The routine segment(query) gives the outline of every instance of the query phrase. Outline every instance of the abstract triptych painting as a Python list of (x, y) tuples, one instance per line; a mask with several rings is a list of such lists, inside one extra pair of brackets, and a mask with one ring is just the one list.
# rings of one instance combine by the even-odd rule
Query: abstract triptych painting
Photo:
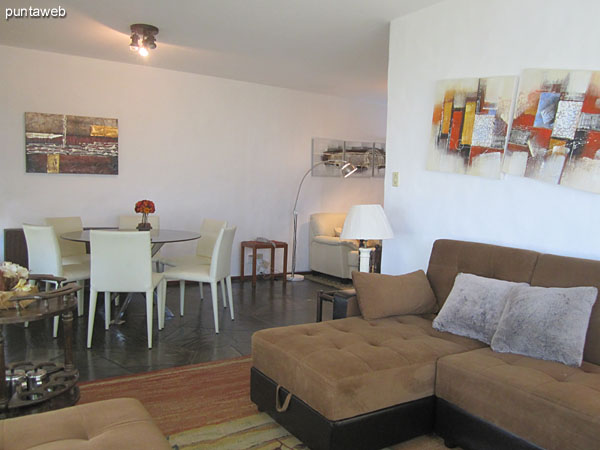
[[(502, 172), (512, 175), (523, 176), (600, 194), (600, 72), (538, 69), (527, 69), (522, 73), (516, 98), (514, 92), (516, 77), (498, 77), (441, 81), (437, 83), (432, 126), (431, 144), (427, 160), (427, 169), (495, 178), (499, 178)], [(515, 110), (510, 118), (511, 106)]]
[(26, 172), (34, 173), (106, 174), (118, 174), (118, 123), (117, 119), (26, 112), (25, 117), (25, 130)]

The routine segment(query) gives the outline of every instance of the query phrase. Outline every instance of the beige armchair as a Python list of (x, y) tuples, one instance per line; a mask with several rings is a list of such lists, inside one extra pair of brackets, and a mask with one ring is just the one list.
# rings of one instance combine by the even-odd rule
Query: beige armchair
[(334, 276), (341, 278), (351, 278), (351, 272), (358, 269), (358, 246), (356, 241), (350, 240), (343, 240), (339, 238), (346, 217), (346, 213), (316, 213), (311, 215), (309, 230), (309, 265), (311, 270)]

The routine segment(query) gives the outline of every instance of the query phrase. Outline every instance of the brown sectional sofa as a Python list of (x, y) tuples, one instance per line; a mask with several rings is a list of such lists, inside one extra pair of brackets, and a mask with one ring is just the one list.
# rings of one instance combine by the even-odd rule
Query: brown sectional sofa
[(27, 449), (60, 450), (68, 449), (77, 450), (94, 450), (117, 449), (140, 450), (168, 450), (172, 448), (141, 403), (134, 398), (120, 398), (89, 403), (42, 413), (0, 420), (0, 450), (23, 450)]
[[(251, 375), (251, 397), (256, 404), (313, 449), (379, 448), (434, 431), (445, 438), (448, 445), (457, 444), (466, 449), (507, 448), (591, 449), (600, 447), (600, 307), (596, 301), (590, 320), (582, 367), (573, 367), (518, 355), (494, 352), (482, 342), (434, 330), (432, 326), (433, 315), (403, 315), (368, 321), (358, 316), (333, 321), (263, 330), (253, 335), (253, 367)], [(456, 276), (460, 272), (547, 287), (600, 286), (600, 262), (538, 253), (531, 251), (461, 241), (439, 240), (434, 243), (426, 275), (441, 308), (451, 290)], [(351, 298), (347, 311), (359, 311)]]

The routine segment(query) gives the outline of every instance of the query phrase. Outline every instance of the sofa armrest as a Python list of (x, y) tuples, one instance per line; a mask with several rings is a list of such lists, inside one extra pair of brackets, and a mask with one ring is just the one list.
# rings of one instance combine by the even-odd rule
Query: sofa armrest
[(333, 298), (333, 320), (354, 316), (359, 316), (361, 315), (356, 295), (355, 289), (339, 290), (335, 292)]
[(358, 247), (355, 241), (351, 240), (343, 240), (338, 237), (322, 235), (314, 237), (313, 241), (322, 244), (334, 246), (346, 246), (352, 249), (357, 249)]

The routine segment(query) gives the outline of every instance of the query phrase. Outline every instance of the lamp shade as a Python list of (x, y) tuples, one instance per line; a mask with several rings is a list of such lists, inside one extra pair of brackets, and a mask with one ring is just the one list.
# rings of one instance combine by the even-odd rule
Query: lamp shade
[(393, 232), (390, 224), (381, 205), (377, 204), (369, 205), (355, 205), (351, 207), (346, 217), (343, 229), (340, 237), (343, 239), (360, 239), (364, 240), (375, 239), (388, 239), (393, 237)]

